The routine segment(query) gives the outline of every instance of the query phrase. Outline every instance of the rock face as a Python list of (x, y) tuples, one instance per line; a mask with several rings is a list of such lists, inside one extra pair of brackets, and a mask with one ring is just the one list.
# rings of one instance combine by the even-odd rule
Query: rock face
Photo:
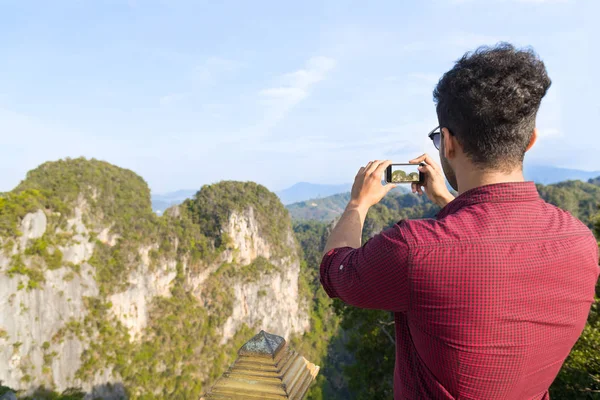
[(153, 247), (145, 247), (140, 249), (141, 261), (137, 269), (133, 270), (128, 277), (129, 289), (110, 296), (110, 300), (112, 304), (112, 310), (115, 315), (127, 328), (132, 339), (138, 338), (148, 323), (150, 304), (155, 296), (170, 297), (171, 283), (176, 275), (176, 267), (174, 261), (167, 262), (161, 265), (154, 271), (150, 273), (150, 262), (148, 253)]
[[(100, 285), (97, 253), (102, 246), (120, 246), (120, 235), (112, 230), (113, 222), (90, 211), (88, 200), (80, 196), (65, 224), (54, 226), (49, 221), (56, 211), (40, 209), (28, 213), (18, 221), (20, 237), (0, 237), (0, 366), (0, 382), (16, 390), (30, 390), (42, 386), (59, 391), (78, 386), (91, 395), (106, 398), (117, 398), (125, 394), (122, 385), (110, 386), (122, 382), (121, 377), (109, 367), (97, 371), (92, 378), (78, 375), (84, 355), (97, 334), (80, 329), (90, 311), (86, 305), (89, 299), (99, 298), (105, 290)], [(276, 267), (258, 276), (231, 277), (232, 310), (218, 330), (222, 333), (220, 344), (226, 345), (244, 324), (257, 332), (262, 329), (289, 339), (290, 335), (303, 333), (310, 327), (307, 310), (298, 287), (300, 260), (294, 236), (290, 229), (280, 238), (290, 250), (285, 256), (275, 256), (273, 244), (261, 234), (255, 208), (248, 206), (241, 210), (231, 210), (220, 231), (232, 239), (229, 247), (209, 262), (195, 267), (173, 257), (161, 257), (157, 259), (152, 256), (164, 243), (145, 243), (138, 246), (121, 289), (106, 295), (109, 313), (126, 328), (131, 343), (144, 339), (152, 322), (153, 304), (157, 298), (169, 298), (178, 279), (184, 279), (184, 288), (202, 304), (210, 303), (209, 293), (205, 293), (205, 285), (222, 265), (234, 264), (242, 267), (251, 264), (260, 257)], [(62, 234), (70, 239), (49, 247), (44, 257), (49, 257), (57, 251), (63, 252), (60, 265), (50, 268), (44, 259), (29, 250), (34, 240)], [(170, 243), (173, 249), (170, 254), (177, 254), (181, 244), (175, 240)], [(162, 218), (179, 219), (181, 213), (172, 211)], [(23, 266), (20, 270), (15, 267), (16, 260), (22, 260)], [(94, 196), (102, 196), (102, 190), (94, 190)], [(205, 370), (210, 371), (211, 365), (208, 359)], [(34, 279), (40, 281), (35, 286), (29, 283)], [(40, 271), (38, 275), (24, 271)]]
[[(292, 256), (280, 259), (272, 260), (273, 264), (278, 267), (281, 272), (257, 277), (253, 282), (236, 282), (233, 286), (234, 298), (233, 313), (227, 320), (223, 328), (223, 337), (221, 343), (226, 343), (244, 322), (247, 326), (261, 326), (266, 330), (280, 336), (289, 338), (291, 334), (306, 332), (309, 328), (309, 322), (305, 306), (299, 302), (298, 281), (300, 270), (300, 259)], [(235, 244), (235, 249), (239, 250), (239, 262), (243, 265), (251, 263), (258, 257), (270, 258), (270, 246), (258, 233), (253, 209), (249, 208), (245, 213), (232, 213), (225, 231), (233, 240)], [(285, 245), (293, 249), (295, 244), (292, 232), (287, 232)]]
[[(32, 380), (40, 384), (67, 388), (75, 385), (73, 378), (80, 364), (79, 357), (84, 348), (83, 343), (75, 338), (50, 347), (53, 338), (70, 318), (85, 315), (86, 311), (83, 302), (84, 297), (96, 296), (98, 291), (92, 267), (86, 263), (81, 263), (79, 274), (74, 274), (71, 268), (64, 267), (43, 271), (44, 285), (38, 289), (29, 290), (23, 289), (28, 280), (25, 276), (17, 274), (6, 274), (11, 258), (24, 252), (29, 240), (40, 238), (46, 233), (47, 217), (41, 209), (24, 217), (20, 226), (22, 235), (19, 239), (19, 248), (13, 247), (13, 252), (0, 254), (0, 265), (4, 267), (0, 275), (0, 331), (3, 337), (0, 341), (0, 365), (8, 365), (8, 369), (0, 369), (0, 380), (11, 387), (19, 389), (23, 387), (22, 381)], [(85, 251), (79, 251), (81, 245), (76, 245), (72, 252), (74, 260), (85, 261)], [(34, 260), (25, 258), (25, 265), (29, 267)], [(89, 244), (86, 239), (79, 233), (75, 236)], [(76, 207), (75, 214), (81, 216), (81, 209)]]
[(22, 235), (19, 240), (21, 249), (24, 249), (29, 239), (34, 239), (39, 238), (45, 233), (47, 225), (47, 219), (45, 213), (41, 210), (39, 210), (34, 213), (27, 214), (21, 223), (21, 229)]

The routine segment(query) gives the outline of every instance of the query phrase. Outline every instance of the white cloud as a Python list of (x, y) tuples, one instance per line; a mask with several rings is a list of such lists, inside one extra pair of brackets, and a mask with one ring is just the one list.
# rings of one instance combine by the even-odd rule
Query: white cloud
[(291, 73), (284, 74), (280, 79), (281, 86), (272, 88), (268, 88), (260, 91), (260, 95), (277, 99), (277, 100), (288, 99), (292, 104), (305, 98), (308, 94), (308, 92), (313, 85), (325, 79), (326, 75), (335, 67), (335, 60), (327, 57), (314, 57), (309, 59), (305, 68)]
[(264, 134), (278, 123), (285, 118), (292, 108), (309, 96), (310, 92), (314, 85), (324, 80), (337, 63), (334, 59), (327, 57), (320, 56), (311, 58), (307, 61), (306, 66), (302, 69), (289, 73), (285, 74), (278, 79), (278, 86), (267, 88), (259, 91), (261, 102), (265, 108), (265, 117), (260, 125), (260, 129)]

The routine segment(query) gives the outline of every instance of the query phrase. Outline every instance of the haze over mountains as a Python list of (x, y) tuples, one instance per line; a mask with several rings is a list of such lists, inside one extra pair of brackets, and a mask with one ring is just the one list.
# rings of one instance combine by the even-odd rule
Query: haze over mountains
[[(346, 193), (350, 191), (352, 186), (351, 182), (344, 184), (319, 184), (304, 182), (298, 182), (288, 188), (274, 192), (285, 206), (313, 199), (322, 199), (333, 195)], [(600, 176), (600, 171), (586, 171), (574, 169), (551, 167), (553, 166), (526, 165), (524, 169), (525, 179), (533, 181), (537, 183), (546, 185), (560, 182), (568, 180), (579, 180), (586, 181)], [(193, 197), (197, 190), (178, 190), (178, 191), (162, 194), (152, 194), (152, 204), (154, 211), (160, 214), (169, 207), (173, 205), (179, 204), (186, 199)]]

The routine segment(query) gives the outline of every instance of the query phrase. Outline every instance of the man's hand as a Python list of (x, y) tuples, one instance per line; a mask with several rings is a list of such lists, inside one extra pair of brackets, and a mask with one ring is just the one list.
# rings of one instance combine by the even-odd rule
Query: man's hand
[(360, 168), (356, 176), (352, 189), (350, 202), (348, 206), (360, 208), (367, 211), (371, 206), (378, 203), (387, 193), (398, 185), (390, 184), (382, 185), (382, 179), (385, 169), (393, 162), (390, 160), (382, 161), (377, 160), (369, 162), (366, 166)]
[(412, 184), (412, 192), (422, 195), (424, 191), (429, 199), (434, 203), (441, 207), (443, 207), (454, 199), (454, 197), (447, 188), (443, 172), (439, 165), (427, 154), (423, 154), (423, 155), (414, 159), (409, 161), (411, 163), (423, 163), (427, 164), (418, 168), (424, 175), (424, 184), (422, 185), (415, 183)]
[(385, 169), (393, 162), (389, 160), (385, 161), (375, 160), (360, 168), (355, 178), (351, 194), (351, 200), (330, 235), (325, 246), (324, 255), (328, 253), (331, 249), (348, 246), (356, 249), (361, 247), (361, 240), (362, 232), (366, 215), (370, 207), (378, 202), (392, 189), (397, 185), (391, 184), (382, 185), (382, 179)]

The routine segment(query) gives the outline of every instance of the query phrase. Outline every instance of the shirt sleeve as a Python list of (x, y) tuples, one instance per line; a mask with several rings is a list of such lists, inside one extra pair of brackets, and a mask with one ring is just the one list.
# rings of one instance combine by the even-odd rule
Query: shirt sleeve
[(394, 225), (371, 238), (360, 248), (343, 247), (330, 250), (323, 258), (320, 268), (320, 281), (327, 294), (332, 298), (339, 298), (347, 304), (363, 308), (376, 309), (398, 312), (406, 312), (408, 308), (409, 293), (408, 274), (409, 248), (401, 232), (399, 224)]

